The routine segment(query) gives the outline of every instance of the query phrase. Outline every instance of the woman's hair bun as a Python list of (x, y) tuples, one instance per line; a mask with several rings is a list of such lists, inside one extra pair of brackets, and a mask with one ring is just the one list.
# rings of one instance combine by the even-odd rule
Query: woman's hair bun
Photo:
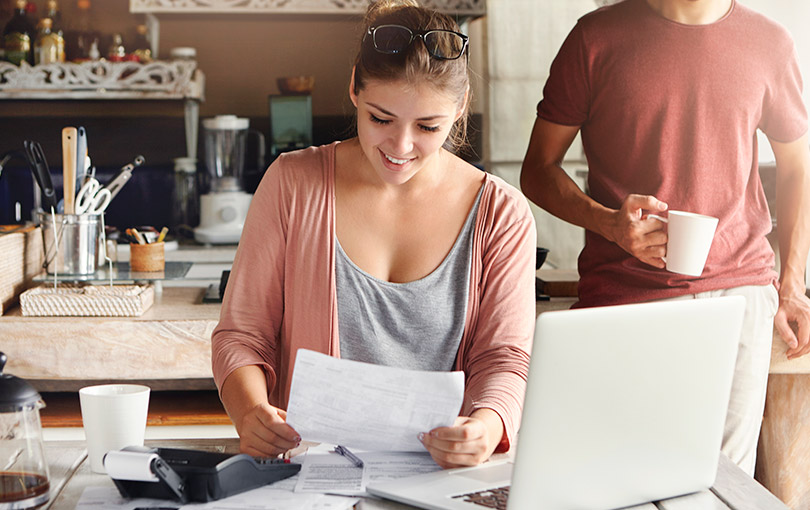
[(397, 9), (405, 7), (421, 7), (417, 0), (376, 0), (371, 3), (368, 8), (365, 17), (365, 25), (370, 26), (374, 25), (374, 21), (380, 17), (388, 14)]

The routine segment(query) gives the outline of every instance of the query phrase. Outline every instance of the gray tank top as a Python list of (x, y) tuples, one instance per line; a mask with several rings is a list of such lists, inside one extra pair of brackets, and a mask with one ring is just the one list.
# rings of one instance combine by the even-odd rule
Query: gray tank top
[(392, 283), (371, 276), (352, 262), (337, 241), (336, 260), (336, 282), (340, 353), (342, 358), (390, 366), (421, 370), (452, 371), (464, 328), (469, 288), (474, 224), (482, 193), (480, 189), (476, 200), (454, 245), (439, 267), (422, 279), (405, 283)]

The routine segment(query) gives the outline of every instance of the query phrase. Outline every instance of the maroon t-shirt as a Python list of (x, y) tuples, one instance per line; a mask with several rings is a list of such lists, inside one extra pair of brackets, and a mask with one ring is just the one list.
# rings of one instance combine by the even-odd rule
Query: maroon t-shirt
[(607, 207), (618, 208), (630, 193), (654, 195), (675, 209), (715, 216), (720, 219), (703, 274), (698, 278), (671, 273), (640, 262), (615, 244), (588, 230), (579, 262), (579, 307), (635, 302), (740, 286), (775, 282), (774, 255), (765, 236), (771, 231), (771, 219), (758, 172), (756, 128), (778, 142), (793, 142), (807, 131), (807, 115), (801, 95), (802, 82), (792, 39), (783, 27), (736, 2), (726, 16), (710, 25), (682, 25), (660, 16), (643, 0), (628, 0), (584, 15), (566, 39), (552, 65), (537, 115), (558, 125), (579, 126), (589, 169), (588, 185), (591, 197)]

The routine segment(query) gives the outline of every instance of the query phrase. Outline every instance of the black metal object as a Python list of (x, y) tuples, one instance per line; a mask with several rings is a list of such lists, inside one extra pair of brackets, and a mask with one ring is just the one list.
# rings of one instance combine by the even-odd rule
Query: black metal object
[(171, 499), (185, 503), (190, 501), (205, 502), (217, 500), (272, 483), (292, 476), (300, 470), (301, 466), (282, 459), (256, 459), (246, 454), (230, 454), (171, 448), (135, 448), (129, 447), (123, 451), (133, 451), (147, 454), (156, 453), (159, 457), (151, 462), (150, 468), (159, 481), (140, 481), (112, 479), (122, 496), (129, 498), (140, 498)]

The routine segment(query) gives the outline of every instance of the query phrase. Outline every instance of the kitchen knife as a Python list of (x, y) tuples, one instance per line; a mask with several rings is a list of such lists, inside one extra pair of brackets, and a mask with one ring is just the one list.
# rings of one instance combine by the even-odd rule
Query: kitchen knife
[(74, 127), (65, 127), (62, 131), (63, 176), (64, 210), (64, 214), (75, 214), (75, 209), (76, 183), (77, 171), (76, 173), (77, 143), (77, 129)]
[(45, 211), (49, 211), (56, 206), (57, 202), (49, 168), (42, 149), (39, 143), (29, 140), (24, 141), (25, 154), (35, 179), (41, 190), (42, 206)]

